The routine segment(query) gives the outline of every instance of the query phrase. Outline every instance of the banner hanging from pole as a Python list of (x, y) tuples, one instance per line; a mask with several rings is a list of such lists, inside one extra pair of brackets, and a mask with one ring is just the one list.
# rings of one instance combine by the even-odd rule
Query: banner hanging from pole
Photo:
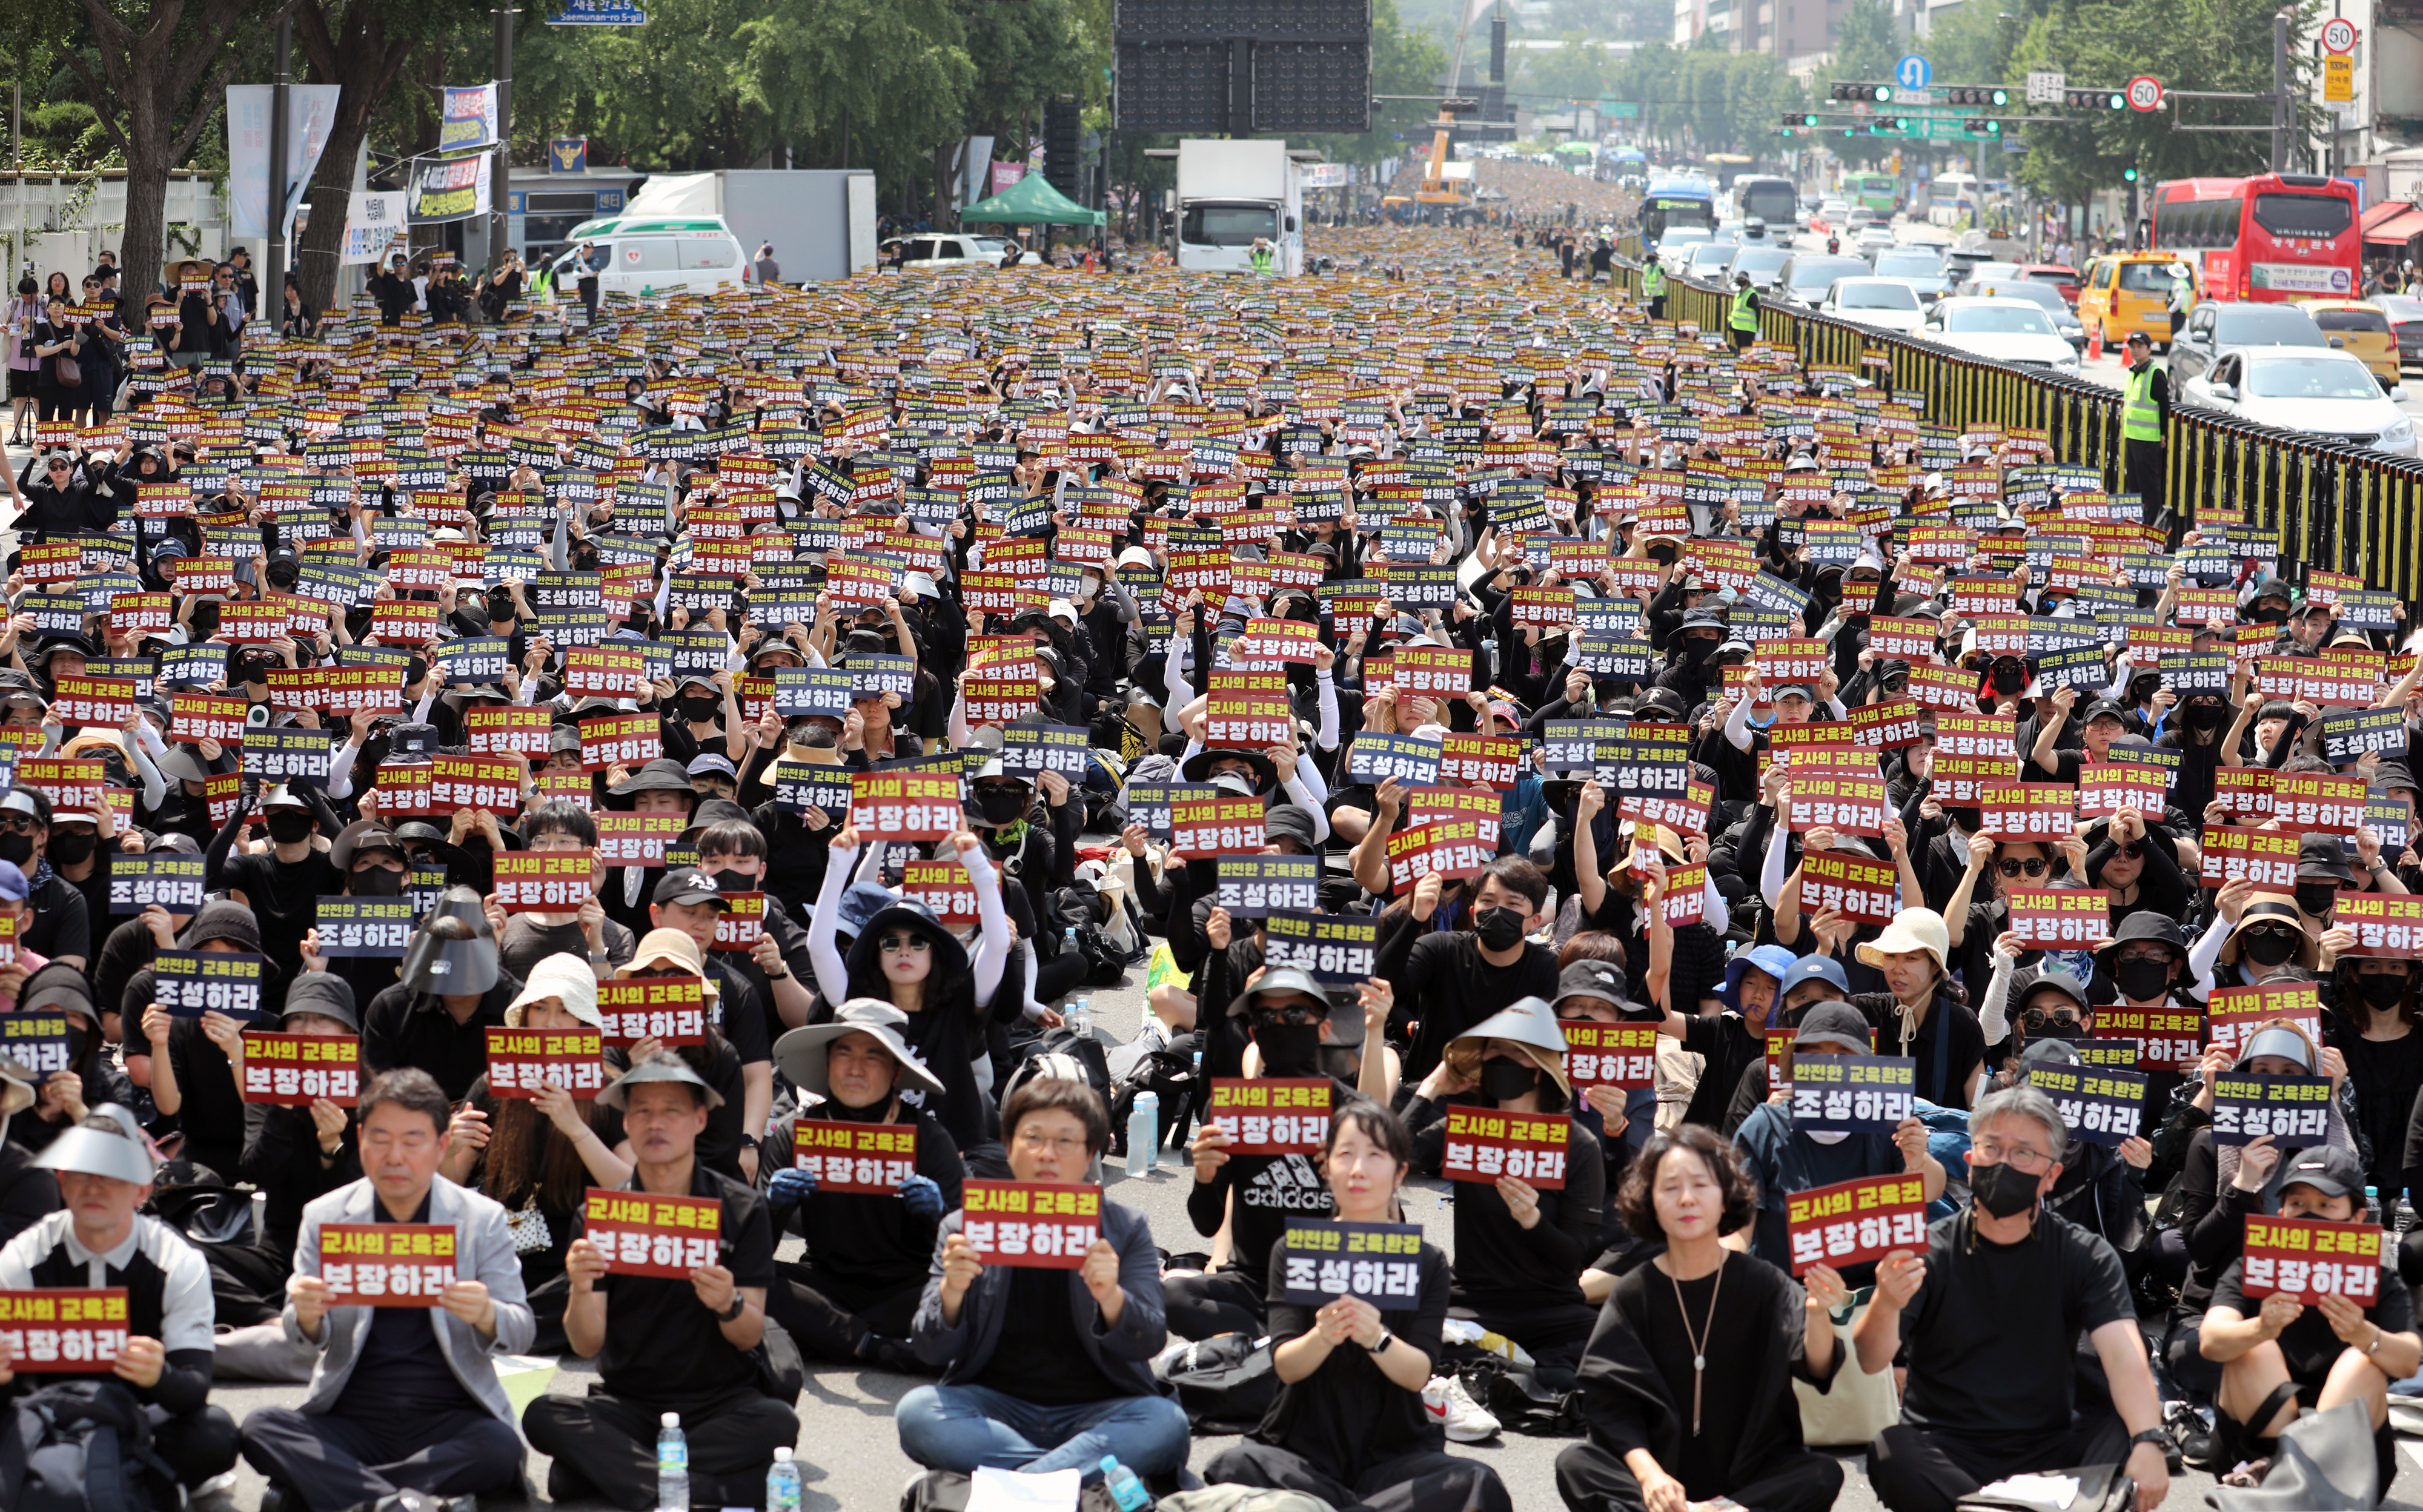
[[(229, 173), (228, 204), (230, 236), (238, 239), (267, 238), (271, 138), (276, 85), (231, 85), (227, 88)], [(280, 233), (291, 238), (293, 217), (329, 137), (340, 90), (336, 85), (295, 84), (288, 86), (286, 193)]]
[(491, 162), (487, 151), (463, 157), (417, 159), (412, 162), (404, 217), (409, 225), (439, 224), (487, 215), (491, 206)]

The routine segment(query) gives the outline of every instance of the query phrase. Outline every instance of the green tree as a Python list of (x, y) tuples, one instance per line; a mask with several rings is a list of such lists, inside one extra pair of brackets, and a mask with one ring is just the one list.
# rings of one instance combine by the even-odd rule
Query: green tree
[(1894, 65), (1907, 50), (1895, 34), (1891, 11), (1884, 0), (1853, 0), (1842, 17), (1829, 79), (1884, 82), (1892, 80)]

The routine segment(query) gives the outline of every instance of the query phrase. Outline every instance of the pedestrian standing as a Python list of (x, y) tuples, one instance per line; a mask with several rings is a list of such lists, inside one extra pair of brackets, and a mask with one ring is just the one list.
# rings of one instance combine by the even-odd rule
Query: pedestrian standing
[(2124, 490), (2137, 493), (2141, 500), (2141, 518), (2147, 522), (2165, 523), (2164, 447), (2170, 395), (2166, 374), (2154, 368), (2149, 337), (2142, 330), (2130, 333), (2126, 343), (2127, 370), (2123, 413), (2124, 462)]

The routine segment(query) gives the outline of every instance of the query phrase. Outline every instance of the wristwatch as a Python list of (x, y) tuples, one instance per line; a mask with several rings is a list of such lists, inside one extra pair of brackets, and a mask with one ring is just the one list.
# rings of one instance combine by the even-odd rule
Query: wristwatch
[(1378, 1342), (1368, 1348), (1368, 1353), (1375, 1357), (1383, 1355), (1391, 1347), (1396, 1341), (1392, 1331), (1384, 1329)]
[(2376, 1325), (2374, 1337), (2364, 1351), (2368, 1358), (2373, 1357), (2385, 1338), (2385, 1331)]
[(769, 972), (766, 974), (766, 979), (769, 984), (790, 979), (792, 975), (786, 968), (779, 974)]
[(729, 1308), (717, 1314), (719, 1321), (724, 1323), (736, 1321), (741, 1317), (748, 1304), (745, 1297), (736, 1292)]
[(2128, 1440), (2130, 1447), (2140, 1444), (2150, 1444), (2167, 1456), (2176, 1446), (2169, 1433), (2163, 1427), (2156, 1426), (2136, 1433)]

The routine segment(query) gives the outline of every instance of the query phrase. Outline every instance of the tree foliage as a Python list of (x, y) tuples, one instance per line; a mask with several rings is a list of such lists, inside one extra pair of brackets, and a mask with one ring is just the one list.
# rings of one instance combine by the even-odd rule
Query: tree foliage
[(1672, 150), (1701, 152), (1730, 151), (1772, 156), (1775, 149), (1773, 132), (1782, 112), (1800, 106), (1804, 92), (1777, 58), (1765, 54), (1734, 54), (1724, 50), (1719, 37), (1709, 33), (1680, 50), (1661, 41), (1645, 44), (1609, 72), (1608, 94), (1641, 104), (1640, 128), (1651, 139)]

